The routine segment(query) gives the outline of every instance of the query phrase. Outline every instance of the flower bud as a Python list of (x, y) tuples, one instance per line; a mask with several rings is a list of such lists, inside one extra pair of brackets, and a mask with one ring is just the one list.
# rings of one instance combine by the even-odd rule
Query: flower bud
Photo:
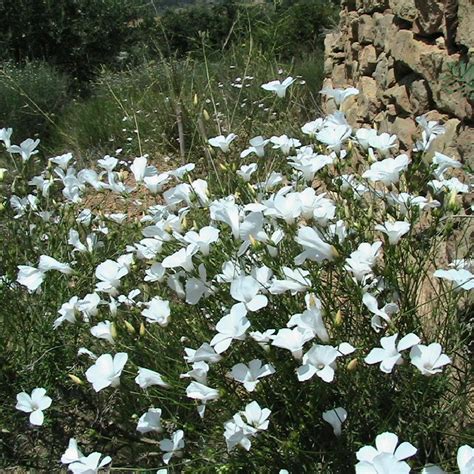
[(203, 116), (206, 121), (208, 121), (210, 118), (209, 114), (206, 109), (203, 109)]
[(355, 358), (354, 357), (347, 365), (347, 370), (352, 371), (356, 369), (358, 365), (358, 360)]
[(341, 310), (338, 310), (335, 316), (334, 321), (335, 326), (340, 326), (342, 324), (343, 318)]
[(198, 97), (197, 93), (195, 93), (193, 99), (193, 103), (195, 107), (198, 103)]
[(114, 340), (117, 336), (117, 332), (116, 328), (115, 323), (111, 323), (110, 330), (111, 335)]
[(4, 179), (5, 174), (7, 171), (7, 169), (5, 168), (0, 168), (0, 181), (1, 183)]
[(5, 204), (4, 202), (0, 202), (0, 212), (2, 212), (5, 208)]
[(227, 171), (227, 168), (224, 164), (220, 163), (219, 162), (219, 166), (223, 171)]
[(140, 325), (139, 332), (140, 336), (144, 336), (146, 331), (145, 328), (145, 326), (143, 322)]
[(454, 189), (450, 191), (447, 206), (448, 210), (449, 210), (455, 213), (459, 211), (460, 207), (457, 201), (457, 193)]
[(127, 330), (131, 335), (135, 334), (135, 329), (132, 324), (125, 320), (124, 323), (125, 326)]
[(71, 380), (73, 382), (78, 385), (84, 385), (84, 381), (75, 375), (73, 374), (68, 374), (68, 376)]

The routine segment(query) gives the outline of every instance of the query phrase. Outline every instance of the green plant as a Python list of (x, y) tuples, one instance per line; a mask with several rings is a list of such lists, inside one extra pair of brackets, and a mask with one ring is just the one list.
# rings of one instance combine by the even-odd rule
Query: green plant
[(22, 65), (16, 65), (10, 62), (0, 64), (0, 128), (8, 126), (15, 128), (16, 139), (18, 143), (27, 138), (33, 136), (47, 137), (63, 108), (69, 99), (68, 89), (70, 84), (68, 76), (60, 72), (53, 66), (44, 62), (28, 62)]

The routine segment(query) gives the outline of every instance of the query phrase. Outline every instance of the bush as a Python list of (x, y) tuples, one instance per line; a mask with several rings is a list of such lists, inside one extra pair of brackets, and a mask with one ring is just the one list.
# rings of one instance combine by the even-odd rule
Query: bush
[(10, 126), (15, 128), (16, 139), (20, 141), (30, 136), (37, 136), (46, 137), (68, 99), (68, 90), (69, 84), (68, 77), (49, 64), (42, 62), (29, 62), (23, 65), (17, 65), (7, 62), (0, 65), (0, 127)]
[[(460, 196), (470, 190), (457, 163), (440, 154), (432, 161), (427, 151), (441, 129), (421, 118), (424, 139), (408, 155), (396, 152), (397, 138), (371, 130), (353, 130), (338, 114), (304, 125), (291, 112), (300, 84), (294, 83), (272, 108), (278, 119), (261, 133), (272, 141), (241, 153), (262, 129), (232, 122), (232, 109), (214, 122), (224, 136), (208, 140), (201, 136), (193, 157), (199, 166), (174, 167), (165, 174), (154, 156), (135, 158), (132, 165), (108, 157), (89, 169), (79, 169), (72, 156), (55, 157), (44, 170), (34, 155), (22, 159), (14, 152), (4, 191), (3, 235), (8, 245), (2, 246), (0, 297), (0, 343), (4, 350), (0, 375), (3, 463), (45, 469), (58, 465), (69, 441), (71, 462), (86, 463), (73, 449), (76, 439), (83, 454), (98, 451), (112, 455), (114, 470), (154, 470), (169, 465), (171, 472), (319, 472), (336, 474), (357, 471), (388, 473), (418, 471), (432, 461), (453, 472), (459, 446), (471, 442), (469, 393), (473, 388), (467, 316), (472, 308), (466, 295), (473, 286), (468, 244), (469, 223)], [(44, 388), (52, 403), (43, 397), (44, 424), (27, 398), (34, 388)], [(207, 90), (211, 102), (217, 103), (218, 90)], [(37, 426), (27, 424), (31, 410)], [(284, 131), (299, 141), (286, 142)], [(453, 258), (444, 260), (447, 245)]]

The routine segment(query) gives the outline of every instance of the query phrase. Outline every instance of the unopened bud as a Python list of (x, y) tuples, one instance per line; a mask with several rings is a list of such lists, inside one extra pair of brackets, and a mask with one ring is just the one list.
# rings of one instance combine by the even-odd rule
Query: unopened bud
[(145, 326), (143, 322), (140, 325), (139, 332), (140, 336), (144, 336), (146, 331), (145, 328)]
[(206, 121), (208, 121), (210, 118), (209, 114), (206, 109), (203, 109), (203, 116)]
[(78, 385), (84, 385), (84, 381), (75, 375), (73, 374), (68, 374), (68, 376), (71, 380), (74, 383)]
[(195, 92), (193, 99), (193, 103), (195, 107), (198, 103), (198, 96)]
[(5, 168), (0, 168), (0, 181), (1, 183), (4, 179), (5, 174), (7, 171), (7, 169)]
[(331, 250), (333, 257), (337, 258), (338, 256), (339, 258), (339, 254), (337, 250), (333, 245), (331, 249)]
[(117, 332), (116, 328), (115, 323), (111, 323), (110, 330), (111, 335), (114, 340), (117, 336)]
[(355, 358), (354, 357), (347, 365), (347, 370), (352, 371), (356, 369), (358, 365), (358, 360)]
[(132, 324), (125, 320), (124, 323), (125, 326), (127, 330), (131, 335), (135, 334), (135, 329)]
[(222, 170), (227, 171), (227, 168), (224, 164), (220, 163), (219, 162), (219, 166)]
[(457, 201), (457, 194), (456, 190), (452, 189), (449, 195), (448, 202), (447, 206), (449, 210), (455, 212), (459, 211), (460, 207)]
[(338, 310), (335, 316), (334, 321), (334, 322), (336, 326), (340, 326), (342, 324), (343, 318), (341, 310)]

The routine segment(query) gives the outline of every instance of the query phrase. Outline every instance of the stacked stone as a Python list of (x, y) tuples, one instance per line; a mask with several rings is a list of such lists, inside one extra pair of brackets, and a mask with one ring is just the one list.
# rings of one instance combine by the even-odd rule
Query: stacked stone
[[(451, 67), (462, 61), (471, 61), (474, 65), (474, 0), (342, 0), (342, 8), (338, 32), (327, 34), (325, 41), (325, 87), (340, 87), (355, 86), (361, 93), (347, 101), (343, 107), (350, 123), (359, 126), (375, 126), (381, 131), (395, 133), (399, 136), (402, 150), (413, 146), (413, 136), (417, 135), (415, 117), (426, 113), (429, 119), (443, 121), (448, 131), (435, 145), (438, 150), (474, 163), (474, 151), (473, 104), (462, 87), (453, 82)], [(329, 113), (335, 109), (331, 99), (324, 103), (324, 110)]]

